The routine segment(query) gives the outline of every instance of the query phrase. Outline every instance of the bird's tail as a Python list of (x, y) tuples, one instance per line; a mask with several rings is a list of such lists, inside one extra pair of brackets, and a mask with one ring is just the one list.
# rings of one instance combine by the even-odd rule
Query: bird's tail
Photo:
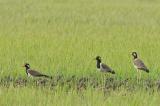
[(144, 70), (148, 73), (149, 73), (149, 69)]
[(113, 70), (110, 72), (113, 74), (115, 74), (115, 71)]
[(44, 75), (46, 74), (42, 74), (38, 76), (43, 77), (44, 77), (52, 79), (52, 76)]

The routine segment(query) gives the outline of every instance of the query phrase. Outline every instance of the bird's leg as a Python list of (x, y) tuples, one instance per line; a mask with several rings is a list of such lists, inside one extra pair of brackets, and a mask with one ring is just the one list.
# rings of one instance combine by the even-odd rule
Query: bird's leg
[(108, 78), (111, 78), (111, 75), (110, 74), (106, 74), (108, 80)]
[(103, 74), (101, 72), (101, 77), (102, 85), (103, 87)]
[(150, 78), (149, 73), (147, 76), (149, 80)]
[(139, 71), (140, 73), (140, 80), (141, 78), (141, 71)]
[(102, 72), (101, 75), (102, 86), (101, 87), (103, 91), (104, 88), (104, 76)]
[(137, 68), (137, 84), (139, 81), (139, 70)]
[(142, 76), (141, 78), (142, 74), (141, 76), (142, 71), (140, 71), (140, 81), (143, 82), (142, 80)]
[(105, 84), (105, 73), (103, 76), (103, 88)]
[(104, 87), (105, 87), (107, 74), (104, 74), (104, 80), (103, 78), (104, 82)]
[(103, 72), (101, 75), (102, 84), (102, 88), (106, 87), (105, 86), (105, 74)]

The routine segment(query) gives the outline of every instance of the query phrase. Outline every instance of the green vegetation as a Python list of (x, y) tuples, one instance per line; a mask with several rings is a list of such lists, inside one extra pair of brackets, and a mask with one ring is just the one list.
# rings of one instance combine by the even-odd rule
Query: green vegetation
[[(103, 61), (113, 68), (116, 72), (116, 76), (108, 75), (107, 77), (113, 77), (117, 80), (124, 80), (127, 78), (131, 78), (137, 85), (136, 77), (136, 72), (132, 64), (131, 51), (137, 51), (141, 59), (143, 59), (150, 70), (149, 76), (144, 71), (142, 74), (143, 81), (150, 78), (155, 83), (159, 80), (160, 52), (160, 38), (159, 34), (160, 32), (159, 28), (160, 24), (160, 2), (157, 0), (148, 1), (150, 0), (52, 0), (28, 0), (24, 1), (20, 0), (0, 0), (0, 76), (1, 80), (5, 76), (10, 76), (14, 78), (26, 78), (26, 74), (22, 65), (27, 62), (31, 64), (31, 68), (41, 70), (41, 72), (54, 76), (63, 74), (66, 78), (75, 75), (77, 78), (93, 76), (99, 80), (102, 80), (101, 75), (96, 69), (95, 64), (94, 57), (100, 55), (103, 59)], [(36, 87), (30, 84), (30, 86), (16, 87), (12, 86), (12, 81), (9, 87), (0, 85), (0, 105), (16, 105), (14, 106), (31, 105), (33, 106), (38, 105), (55, 105), (59, 106), (78, 105), (90, 106), (97, 105), (97, 106), (104, 105), (121, 105), (126, 106), (130, 105), (134, 106), (150, 105), (154, 106), (159, 105), (159, 95), (157, 90), (155, 85), (151, 90), (145, 90), (144, 86), (138, 85), (138, 89), (131, 91), (127, 91), (125, 86), (117, 90), (111, 90), (107, 96), (105, 96), (103, 90), (99, 90), (89, 87), (79, 94), (76, 89), (70, 90), (66, 92), (65, 88), (55, 90), (50, 90), (50, 87)], [(152, 89), (156, 92), (151, 93)], [(62, 88), (59, 85), (57, 87)]]
[[(65, 91), (49, 92), (48, 90), (44, 89), (24, 88), (11, 88), (8, 90), (9, 89), (4, 89), (0, 91), (6, 93), (0, 94), (0, 101), (1, 99), (0, 105), (11, 105), (12, 102), (12, 106), (22, 105), (20, 106), (28, 105), (30, 106), (31, 104), (34, 106), (36, 105), (41, 106), (53, 106), (51, 105), (60, 106), (65, 106), (63, 105), (70, 106), (74, 105), (79, 106), (107, 106), (105, 105), (114, 106), (126, 106), (130, 105), (135, 106), (143, 106), (141, 105), (150, 106), (158, 106), (160, 102), (159, 99), (160, 95), (156, 93), (155, 93), (151, 95), (148, 92), (144, 91), (139, 91), (128, 94), (128, 96), (125, 96), (126, 93), (129, 93), (124, 90), (111, 92), (111, 94), (107, 97), (104, 98), (102, 93), (101, 92), (97, 90), (93, 90), (89, 89), (88, 90), (83, 92), (83, 96), (82, 94), (76, 94), (78, 93), (74, 91), (67, 93)], [(33, 93), (28, 93), (31, 92)]]

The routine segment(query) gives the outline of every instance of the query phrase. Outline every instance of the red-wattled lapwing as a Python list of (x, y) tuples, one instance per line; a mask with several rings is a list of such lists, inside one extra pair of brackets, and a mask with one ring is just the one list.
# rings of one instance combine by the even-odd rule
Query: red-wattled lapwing
[(141, 74), (140, 70), (144, 71), (148, 73), (149, 73), (149, 70), (141, 59), (139, 59), (137, 53), (136, 52), (132, 52), (133, 60), (134, 67), (137, 69), (137, 72), (140, 72), (140, 76), (141, 78)]
[(27, 62), (26, 65), (25, 63), (23, 67), (27, 68), (26, 69), (26, 73), (29, 78), (29, 76), (38, 77), (42, 77), (51, 78), (51, 79), (53, 78), (47, 75), (43, 74), (42, 74), (39, 72), (35, 70), (31, 69), (30, 70), (30, 66)]
[(97, 65), (97, 69), (101, 71), (102, 72), (106, 72), (104, 73), (108, 72), (114, 74), (115, 74), (115, 71), (112, 69), (107, 65), (103, 63), (101, 63), (101, 57), (99, 56), (96, 57)]

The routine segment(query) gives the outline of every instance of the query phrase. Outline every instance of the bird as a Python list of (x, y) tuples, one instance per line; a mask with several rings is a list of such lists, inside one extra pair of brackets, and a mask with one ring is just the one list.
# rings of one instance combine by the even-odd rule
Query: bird
[(41, 73), (37, 71), (30, 68), (30, 64), (26, 63), (22, 66), (26, 68), (26, 73), (28, 77), (32, 76), (33, 77), (43, 77), (52, 79), (52, 77)]
[(98, 70), (105, 73), (107, 72), (112, 74), (116, 74), (114, 73), (116, 72), (107, 65), (101, 62), (102, 61), (100, 56), (96, 56), (96, 58), (95, 58), (97, 62), (97, 64), (96, 65)]
[(138, 58), (137, 52), (132, 52), (133, 60), (133, 64), (134, 66), (137, 70), (137, 72), (140, 72), (140, 76), (141, 78), (141, 74), (140, 70), (144, 71), (148, 73), (149, 73), (149, 70), (141, 59)]

